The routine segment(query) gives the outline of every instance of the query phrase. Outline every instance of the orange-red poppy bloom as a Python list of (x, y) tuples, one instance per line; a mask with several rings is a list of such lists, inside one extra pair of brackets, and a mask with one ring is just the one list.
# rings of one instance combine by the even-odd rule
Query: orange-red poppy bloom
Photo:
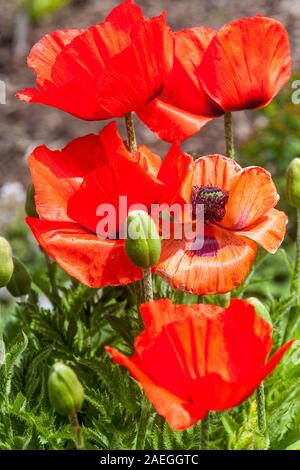
[(130, 0), (125, 0), (121, 4), (112, 10), (103, 23), (91, 27), (86, 30), (72, 30), (56, 31), (43, 37), (32, 49), (28, 58), (28, 66), (34, 70), (37, 77), (36, 82), (37, 88), (31, 88), (18, 92), (17, 97), (26, 102), (43, 104), (55, 107), (85, 120), (100, 120), (123, 116), (129, 112), (140, 109), (160, 94), (167, 77), (172, 67), (174, 52), (174, 39), (165, 19), (165, 14), (148, 20), (144, 19), (141, 9)]
[(253, 307), (245, 301), (233, 300), (227, 310), (213, 305), (173, 305), (170, 300), (166, 299), (142, 305), (140, 309), (146, 329), (135, 339), (135, 354), (129, 358), (113, 348), (105, 347), (114, 361), (128, 368), (133, 377), (139, 382), (158, 413), (166, 419), (171, 428), (178, 430), (186, 429), (205, 416), (208, 411), (221, 411), (234, 407), (247, 398), (272, 371), (292, 344), (293, 340), (283, 346), (267, 361), (272, 348), (271, 327), (266, 321), (256, 315)]
[[(190, 160), (182, 155), (172, 159), (166, 158), (161, 167), (161, 159), (142, 145), (136, 152), (130, 153), (118, 133), (116, 123), (112, 122), (97, 135), (90, 135), (76, 139), (70, 143), (61, 151), (53, 151), (44, 146), (37, 147), (29, 158), (29, 163), (35, 190), (36, 208), (40, 218), (28, 218), (27, 222), (40, 245), (65, 271), (82, 282), (92, 287), (127, 284), (141, 278), (143, 272), (131, 263), (125, 252), (124, 239), (118, 236), (127, 213), (120, 210), (119, 196), (127, 197), (125, 209), (135, 204), (142, 204), (150, 209), (152, 204), (170, 201), (174, 198), (181, 199), (179, 192), (181, 181), (189, 167)], [(99, 229), (99, 222), (105, 220), (107, 203), (116, 210), (116, 225), (111, 227), (111, 233), (107, 233), (105, 226)], [(172, 184), (163, 176), (173, 171)], [(100, 207), (104, 208), (100, 213), (96, 210)]]
[(183, 140), (197, 132), (208, 122), (226, 112), (262, 107), (268, 104), (289, 79), (291, 70), (290, 50), (287, 32), (278, 21), (265, 17), (258, 16), (250, 18), (243, 18), (223, 26), (218, 32), (206, 27), (198, 27), (175, 32), (175, 55), (174, 66), (164, 90), (162, 98), (155, 100), (139, 113), (141, 119), (163, 139), (168, 141)]
[[(186, 203), (190, 203), (193, 223), (197, 222), (197, 204), (202, 205), (204, 216), (204, 233), (197, 232), (194, 239), (188, 238), (164, 240), (161, 259), (156, 267), (156, 272), (174, 287), (200, 295), (228, 292), (242, 283), (249, 271), (256, 255), (256, 243), (271, 253), (276, 252), (284, 237), (286, 229), (287, 217), (283, 212), (274, 209), (279, 198), (270, 174), (262, 168), (253, 166), (242, 169), (234, 160), (220, 155), (213, 155), (200, 158), (193, 163), (192, 190), (184, 193), (190, 195)], [(177, 159), (175, 148), (180, 153), (179, 145), (173, 144), (173, 157)]]

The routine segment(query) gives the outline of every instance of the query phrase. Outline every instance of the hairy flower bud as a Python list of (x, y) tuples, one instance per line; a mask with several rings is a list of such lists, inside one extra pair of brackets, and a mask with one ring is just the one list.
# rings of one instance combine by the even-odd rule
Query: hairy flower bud
[(13, 264), (12, 251), (10, 245), (6, 239), (2, 237), (0, 237), (0, 288), (6, 286), (9, 282), (13, 273), (14, 266)]
[(81, 410), (84, 399), (84, 390), (75, 373), (71, 368), (62, 363), (56, 363), (52, 368), (48, 382), (48, 389), (50, 401), (53, 408), (60, 414), (64, 416), (68, 416)]
[(252, 305), (255, 309), (257, 315), (262, 318), (272, 326), (272, 320), (269, 313), (267, 309), (262, 302), (258, 299), (254, 297), (251, 297), (245, 300)]
[(13, 273), (9, 282), (7, 285), (7, 288), (11, 295), (15, 297), (21, 297), (28, 294), (30, 290), (31, 286), (31, 277), (24, 265), (17, 257), (13, 257)]
[(291, 162), (287, 170), (286, 179), (286, 193), (288, 201), (291, 206), (295, 208), (300, 209), (300, 158), (294, 158)]
[(26, 214), (30, 217), (38, 218), (39, 217), (38, 214), (36, 210), (35, 199), (35, 190), (33, 184), (29, 184), (27, 188), (26, 199), (25, 208)]
[(151, 217), (143, 210), (134, 210), (128, 216), (126, 222), (126, 252), (131, 261), (137, 266), (144, 269), (150, 268), (159, 261), (161, 250), (161, 241), (155, 224)]

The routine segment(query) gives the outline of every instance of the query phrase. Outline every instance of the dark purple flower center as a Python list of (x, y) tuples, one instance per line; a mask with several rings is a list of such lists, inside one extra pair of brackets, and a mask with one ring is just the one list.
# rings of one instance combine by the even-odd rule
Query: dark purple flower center
[(204, 213), (204, 223), (208, 224), (210, 223), (214, 224), (222, 221), (224, 217), (226, 212), (225, 207), (228, 201), (229, 196), (229, 192), (213, 186), (209, 185), (205, 186), (193, 186), (192, 193), (190, 203), (192, 207), (192, 214), (195, 218), (197, 214), (197, 205), (203, 205)]

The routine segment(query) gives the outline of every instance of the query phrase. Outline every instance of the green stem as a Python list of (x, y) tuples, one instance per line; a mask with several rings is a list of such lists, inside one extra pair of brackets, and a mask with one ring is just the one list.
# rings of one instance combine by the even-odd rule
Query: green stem
[(232, 124), (232, 113), (230, 112), (226, 112), (224, 116), (225, 129), (226, 147), (226, 152), (227, 156), (233, 159), (235, 158), (234, 143), (233, 131)]
[[(151, 405), (145, 395), (143, 395), (141, 403), (141, 412), (139, 421), (137, 434), (135, 448), (137, 450), (143, 450), (145, 446), (146, 436), (148, 426), (151, 412)], [(144, 303), (153, 301), (153, 290), (151, 269), (143, 269), (143, 299)]]
[(207, 415), (201, 420), (200, 425), (200, 450), (209, 450), (209, 432), (210, 416), (208, 412)]
[(266, 415), (264, 386), (263, 381), (257, 389), (256, 394), (257, 411), (258, 429), (263, 436), (265, 437), (267, 428)]
[(137, 150), (137, 144), (135, 132), (134, 122), (132, 113), (128, 113), (126, 114), (125, 115), (125, 121), (127, 134), (128, 140), (128, 144), (130, 152), (133, 152)]
[(144, 299), (144, 303), (153, 301), (153, 291), (152, 278), (151, 269), (143, 269), (143, 283)]
[(76, 411), (73, 411), (70, 417), (71, 425), (76, 439), (75, 441), (77, 450), (84, 450), (85, 446), (84, 443), (84, 439), (81, 427), (79, 423), (78, 418)]
[(300, 211), (298, 208), (297, 210), (297, 228), (296, 249), (296, 256), (295, 261), (294, 274), (291, 288), (292, 292), (296, 292), (298, 295), (300, 291)]

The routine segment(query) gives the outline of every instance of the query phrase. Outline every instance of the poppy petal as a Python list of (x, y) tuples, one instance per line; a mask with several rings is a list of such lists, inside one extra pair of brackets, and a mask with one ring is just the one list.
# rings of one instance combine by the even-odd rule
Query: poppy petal
[(223, 190), (229, 190), (230, 186), (236, 175), (240, 173), (241, 168), (233, 159), (220, 155), (211, 155), (207, 156), (201, 157), (195, 161), (193, 177), (193, 186), (212, 186), (217, 187)]
[[(140, 305), (140, 311), (149, 340), (155, 338), (162, 330), (162, 328), (170, 323), (183, 320), (191, 315), (197, 315), (202, 314), (210, 316), (222, 311), (222, 308), (215, 305), (209, 304), (181, 305), (174, 305), (170, 299), (160, 299), (159, 301), (146, 303)], [(145, 333), (141, 333), (140, 337)]]
[(271, 176), (269, 172), (260, 167), (249, 167), (242, 170), (231, 183), (229, 190), (229, 198), (226, 207), (226, 213), (224, 218), (221, 223), (222, 226), (227, 227), (233, 230), (241, 230), (254, 224), (264, 216), (268, 214), (271, 209), (277, 204), (279, 197)]
[(223, 114), (223, 111), (210, 97), (205, 91), (198, 79), (197, 70), (211, 41), (215, 34), (215, 31), (206, 27), (198, 27), (196, 28), (186, 29), (175, 33), (175, 53), (174, 66), (164, 89), (164, 96), (175, 106), (184, 110), (192, 114), (214, 117)]
[[(98, 209), (101, 205), (106, 206), (109, 204), (114, 208), (116, 215), (116, 225), (113, 229), (117, 231), (121, 229), (127, 215), (127, 208), (135, 204), (143, 205), (149, 210), (152, 204), (159, 201), (164, 189), (164, 184), (142, 168), (138, 162), (133, 160), (136, 158), (130, 154), (116, 130), (111, 128), (109, 133), (105, 132), (100, 133), (99, 138), (99, 144), (102, 151), (103, 164), (93, 171), (89, 172), (86, 176), (79, 190), (70, 199), (68, 203), (68, 215), (74, 220), (94, 233), (97, 233), (97, 227), (100, 220), (98, 213)], [(126, 206), (124, 210), (120, 206), (119, 197), (127, 197)], [(135, 183), (139, 181), (138, 185)]]
[[(32, 178), (35, 189), (35, 199), (37, 211), (40, 217), (48, 220), (65, 221), (72, 221), (67, 213), (67, 206), (69, 200), (79, 188), (86, 174), (101, 164), (101, 156), (99, 144), (99, 137), (96, 135), (89, 135), (76, 139), (71, 142), (61, 151), (53, 151), (44, 146), (37, 147), (29, 158), (29, 164)], [(83, 158), (86, 154), (90, 158)]]
[(199, 131), (214, 118), (192, 114), (182, 109), (177, 107), (165, 100), (157, 98), (159, 99), (154, 100), (147, 106), (137, 112), (139, 117), (149, 129), (153, 132), (160, 138), (168, 142), (183, 141)]
[(105, 349), (115, 362), (126, 367), (134, 378), (138, 380), (148, 398), (153, 404), (157, 412), (165, 418), (171, 428), (179, 431), (187, 428), (193, 425), (198, 420), (204, 417), (205, 413), (203, 412), (197, 416), (195, 416), (193, 407), (191, 404), (171, 393), (162, 387), (155, 385), (151, 379), (145, 374), (140, 365), (135, 359), (129, 358), (113, 348), (106, 346)]
[(176, 288), (199, 295), (207, 294), (224, 293), (229, 292), (242, 283), (249, 271), (256, 255), (256, 246), (253, 241), (235, 234), (216, 226), (206, 226), (204, 243), (202, 247), (196, 250), (195, 247), (185, 240), (164, 240), (162, 246), (162, 254), (159, 262), (156, 268), (156, 272), (160, 275), (175, 288)]
[(98, 79), (112, 56), (119, 53), (129, 46), (131, 42), (129, 34), (122, 30), (116, 28), (110, 23), (104, 23), (90, 28), (73, 38), (61, 51), (52, 64), (49, 59), (49, 66), (51, 65), (51, 76), (41, 82), (37, 79), (38, 89), (29, 89), (19, 92), (18, 97), (28, 102), (45, 104), (56, 107), (85, 120), (102, 119), (107, 117), (96, 101), (96, 91)]
[(155, 177), (157, 177), (158, 174), (161, 167), (162, 161), (160, 157), (149, 150), (145, 145), (142, 145), (138, 147), (137, 156), (137, 160), (140, 166), (148, 173)]
[(53, 64), (66, 45), (70, 43), (76, 36), (82, 34), (83, 30), (70, 30), (56, 31), (46, 35), (38, 42), (33, 46), (28, 57), (27, 62), (29, 67), (37, 73), (37, 83), (42, 85), (43, 81), (47, 80), (51, 81), (52, 69)]
[(48, 254), (58, 264), (70, 275), (77, 279), (81, 282), (93, 288), (97, 288), (109, 285), (125, 285), (143, 278), (141, 270), (134, 266), (127, 256), (124, 247), (124, 240), (104, 240), (88, 232), (78, 225), (70, 222), (53, 222), (42, 220), (35, 218), (27, 218), (26, 221), (30, 227), (37, 241)]
[(294, 343), (295, 341), (296, 340), (292, 339), (291, 340), (279, 348), (273, 355), (269, 360), (264, 367), (263, 373), (262, 376), (262, 380), (264, 380), (274, 369), (281, 360), (283, 356), (290, 348)]
[(238, 234), (249, 238), (253, 240), (263, 247), (266, 250), (271, 253), (275, 253), (281, 244), (284, 238), (286, 231), (286, 227), (288, 219), (285, 213), (272, 208), (267, 215), (263, 217), (252, 226), (246, 229), (235, 232)]
[(115, 26), (122, 29), (127, 30), (132, 26), (140, 23), (144, 21), (144, 17), (141, 8), (135, 4), (134, 4), (133, 0), (124, 0), (120, 5), (116, 6), (108, 15), (105, 19), (105, 22), (110, 22)]
[(198, 75), (204, 88), (209, 95), (225, 112), (244, 109), (255, 108), (267, 105), (272, 99), (289, 80), (291, 71), (291, 62), (289, 42), (287, 33), (279, 21), (265, 17), (258, 16), (251, 18), (243, 18), (226, 25), (214, 36), (198, 69)]
[(142, 108), (159, 95), (173, 64), (173, 56), (174, 40), (170, 29), (166, 23), (165, 14), (161, 16), (149, 19), (143, 23), (136, 33), (135, 37), (132, 37), (132, 45), (113, 57), (98, 81), (97, 90), (97, 98), (103, 112), (103, 118), (118, 117), (122, 117), (127, 113)]
[(181, 150), (181, 149), (178, 143), (172, 145), (169, 151), (164, 159), (157, 178), (166, 184), (166, 191), (167, 193), (163, 201), (172, 204), (177, 197), (181, 198), (184, 203), (189, 202), (192, 188), (192, 171), (193, 160), (191, 156)]

